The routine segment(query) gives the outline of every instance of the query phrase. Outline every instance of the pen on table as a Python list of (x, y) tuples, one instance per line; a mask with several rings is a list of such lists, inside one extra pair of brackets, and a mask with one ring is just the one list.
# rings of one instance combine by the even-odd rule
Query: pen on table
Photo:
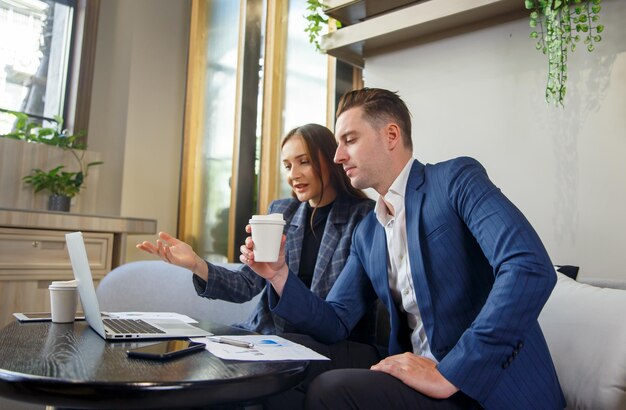
[(254, 344), (249, 342), (238, 340), (222, 337), (212, 337), (208, 339), (214, 342), (225, 344), (226, 344), (239, 347), (250, 348), (254, 347)]

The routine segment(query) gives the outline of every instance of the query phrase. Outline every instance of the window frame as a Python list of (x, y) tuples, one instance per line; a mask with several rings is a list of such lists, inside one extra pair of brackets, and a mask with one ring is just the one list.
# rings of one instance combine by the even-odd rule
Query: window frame
[[(72, 31), (71, 59), (68, 69), (68, 77), (63, 115), (65, 122), (64, 126), (74, 132), (87, 131), (89, 124), (93, 79), (95, 62), (100, 4), (100, 0), (76, 0), (74, 24)], [(87, 143), (88, 134), (84, 138)]]
[[(242, 87), (250, 94), (257, 95), (257, 84), (252, 84), (257, 78), (257, 68), (254, 55), (247, 62), (242, 52), (245, 36), (250, 34), (245, 28), (253, 22), (245, 22), (245, 12), (241, 14), (239, 56), (236, 125), (233, 152), (233, 167), (231, 187), (231, 208), (229, 212), (228, 245), (227, 260), (236, 263), (239, 247), (246, 235), (243, 229), (236, 228), (244, 225), (252, 213), (265, 213), (271, 201), (279, 197), (281, 176), (280, 163), (280, 144), (283, 134), (283, 111), (285, 99), (285, 68), (288, 25), (286, 17), (289, 7), (289, 0), (265, 0), (265, 33), (272, 33), (264, 36), (263, 78), (261, 106), (255, 108), (261, 111), (261, 137), (258, 181), (254, 181), (254, 161), (252, 149), (255, 145), (253, 124), (242, 124), (243, 109), (252, 109), (241, 101), (250, 100), (251, 96), (245, 96)], [(204, 16), (206, 12), (207, 0), (191, 0), (191, 10), (183, 143), (177, 237), (195, 247), (202, 232), (201, 201), (199, 194), (202, 183), (198, 170), (201, 166), (198, 153), (202, 151), (202, 121), (204, 110), (203, 90), (205, 89), (206, 55), (205, 43), (209, 32)], [(337, 92), (344, 93), (346, 80), (337, 85), (337, 60), (328, 55), (326, 92), (327, 98), (326, 126), (333, 128)], [(249, 209), (247, 198), (258, 183), (256, 209)], [(243, 8), (257, 2), (250, 0), (239, 0)], [(351, 71), (352, 77), (348, 83), (354, 88), (356, 71)]]
[[(54, 0), (54, 2), (73, 8), (73, 15), (70, 35), (69, 58), (65, 81), (63, 105), (60, 115), (64, 120), (64, 127), (76, 132), (84, 131), (88, 128), (93, 78), (100, 0)], [(54, 121), (53, 118), (36, 114), (26, 113), (31, 118), (42, 121)]]

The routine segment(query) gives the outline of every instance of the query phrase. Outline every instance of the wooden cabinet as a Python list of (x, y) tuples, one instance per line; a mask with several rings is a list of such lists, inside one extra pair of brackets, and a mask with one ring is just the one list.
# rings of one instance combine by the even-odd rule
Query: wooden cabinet
[[(72, 269), (68, 255), (65, 240), (66, 231), (53, 231), (30, 229), (14, 229), (0, 228), (0, 311), (4, 313), (0, 320), (0, 325), (3, 326), (13, 320), (12, 312), (43, 312), (50, 311), (50, 299), (48, 293), (48, 286), (52, 281), (73, 279)], [(113, 233), (104, 233), (84, 232), (84, 238), (90, 265), (96, 284), (111, 268), (111, 261), (113, 253)]]
[(150, 234), (156, 232), (156, 220), (84, 215), (54, 212), (43, 212), (0, 208), (0, 328), (14, 320), (12, 312), (25, 312), (50, 311), (48, 286), (53, 281), (74, 279), (65, 241), (65, 233), (82, 230), (93, 278), (96, 285), (109, 271), (124, 262), (124, 252), (127, 234)]
[[(72, 280), (73, 276), (65, 242), (65, 234), (69, 231), (62, 231), (0, 228), (0, 311), (4, 313), (0, 320), (2, 326), (13, 320), (11, 313), (19, 312), (50, 311), (48, 288), (50, 282), (58, 280)], [(84, 237), (91, 269), (96, 283), (111, 269), (113, 244), (113, 234), (85, 232)]]
[[(70, 231), (60, 231), (25, 229), (14, 229), (0, 228), (0, 276), (4, 279), (22, 280), (27, 279), (51, 279), (65, 278), (69, 279), (73, 278), (65, 241), (65, 234)], [(113, 234), (109, 233), (97, 233), (85, 232), (84, 236), (88, 257), (94, 278), (101, 277), (111, 269)]]

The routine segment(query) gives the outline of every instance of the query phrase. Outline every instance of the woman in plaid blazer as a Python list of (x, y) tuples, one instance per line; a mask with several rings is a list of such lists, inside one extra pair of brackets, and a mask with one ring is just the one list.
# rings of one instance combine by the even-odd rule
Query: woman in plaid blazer
[[(292, 189), (293, 198), (277, 200), (270, 204), (268, 213), (282, 213), (286, 223), (284, 232), (286, 236), (285, 254), (288, 265), (293, 272), (299, 272), (300, 279), (316, 294), (324, 299), (343, 268), (349, 253), (353, 231), (362, 218), (373, 209), (374, 202), (366, 197), (363, 192), (352, 187), (340, 164), (334, 164), (333, 159), (337, 146), (333, 133), (325, 127), (315, 124), (307, 124), (290, 131), (283, 140), (281, 157), (287, 180)], [(138, 244), (138, 248), (161, 257), (165, 261), (189, 269), (194, 273), (193, 280), (196, 290), (200, 296), (240, 303), (250, 300), (260, 292), (264, 293), (255, 309), (246, 321), (236, 325), (248, 330), (264, 334), (282, 334), (292, 332), (292, 328), (283, 319), (271, 313), (268, 304), (266, 281), (256, 274), (247, 265), (239, 270), (232, 270), (209, 263), (198, 256), (189, 245), (163, 232), (155, 244), (145, 242)], [(374, 331), (374, 308), (371, 312), (353, 332), (351, 339), (372, 343)]]

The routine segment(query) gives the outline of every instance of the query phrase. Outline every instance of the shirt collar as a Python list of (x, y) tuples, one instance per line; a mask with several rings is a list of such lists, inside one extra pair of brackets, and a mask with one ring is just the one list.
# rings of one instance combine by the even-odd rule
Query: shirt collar
[[(387, 193), (384, 195), (384, 199), (392, 205), (396, 214), (404, 205), (404, 201), (409, 174), (414, 160), (411, 157), (390, 187)], [(379, 195), (375, 207), (375, 214), (380, 224), (385, 226), (390, 217), (387, 207), (383, 200), (383, 196)]]

